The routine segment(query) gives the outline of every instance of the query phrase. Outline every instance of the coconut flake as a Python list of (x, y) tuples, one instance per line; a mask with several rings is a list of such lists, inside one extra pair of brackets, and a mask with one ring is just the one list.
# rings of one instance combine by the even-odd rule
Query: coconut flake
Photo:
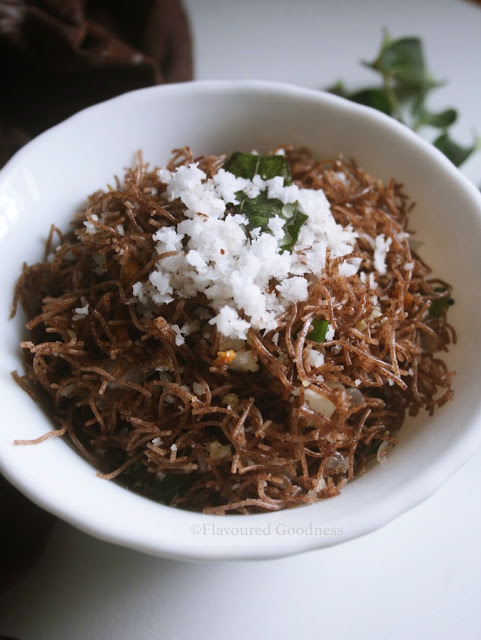
[(380, 275), (384, 275), (387, 269), (386, 264), (386, 259), (387, 253), (392, 242), (392, 238), (385, 238), (384, 234), (381, 234), (376, 237), (375, 243), (374, 260), (374, 266)]
[[(309, 284), (324, 268), (327, 249), (334, 258), (351, 254), (357, 235), (350, 226), (344, 228), (333, 219), (328, 200), (322, 190), (301, 189), (295, 185), (285, 186), (281, 176), (265, 181), (258, 174), (251, 180), (239, 178), (221, 168), (213, 178), (208, 178), (195, 162), (188, 166), (178, 167), (175, 171), (159, 170), (159, 177), (166, 186), (166, 196), (171, 201), (179, 198), (186, 207), (185, 218), (176, 227), (167, 226), (157, 230), (153, 236), (159, 254), (177, 252), (174, 256), (162, 258), (145, 281), (133, 284), (133, 294), (145, 306), (150, 299), (157, 306), (173, 301), (174, 290), (177, 296), (191, 298), (201, 293), (208, 299), (216, 315), (210, 321), (224, 337), (246, 340), (249, 327), (265, 331), (276, 330), (278, 319), (292, 303), (307, 301)], [(241, 190), (251, 199), (267, 188), (269, 197), (280, 199), (285, 204), (296, 202), (300, 211), (308, 216), (300, 230), (298, 239), (291, 253), (282, 249), (285, 220), (279, 216), (269, 219), (266, 232), (259, 228), (247, 231), (248, 220), (244, 215), (228, 213), (227, 204), (236, 204), (237, 194)], [(361, 261), (347, 258), (339, 267), (344, 275), (351, 275), (357, 272)]]

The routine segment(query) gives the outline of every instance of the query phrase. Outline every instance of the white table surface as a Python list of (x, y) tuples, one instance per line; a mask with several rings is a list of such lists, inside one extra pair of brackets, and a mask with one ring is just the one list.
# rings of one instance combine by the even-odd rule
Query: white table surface
[[(62, 523), (56, 525), (44, 555), (29, 574), (0, 599), (0, 634), (15, 636), (21, 640), (224, 639), (273, 638), (277, 640), (323, 638), (370, 640), (416, 640), (420, 638), (478, 640), (481, 636), (481, 451), (477, 454), (429, 500), (377, 532), (336, 547), (291, 558), (259, 563), (193, 564), (157, 559), (101, 542)], [(481, 7), (456, 0), (184, 0), (192, 23), (197, 79), (244, 78), (281, 80), (309, 87), (324, 87), (341, 78), (354, 88), (376, 79), (358, 61), (375, 57), (383, 26), (395, 37), (418, 34), (424, 41), (430, 71), (450, 82), (437, 93), (432, 107), (456, 106), (461, 116), (453, 132), (461, 142), (468, 142), (473, 129), (481, 133)], [(481, 152), (464, 166), (463, 173), (481, 185)]]

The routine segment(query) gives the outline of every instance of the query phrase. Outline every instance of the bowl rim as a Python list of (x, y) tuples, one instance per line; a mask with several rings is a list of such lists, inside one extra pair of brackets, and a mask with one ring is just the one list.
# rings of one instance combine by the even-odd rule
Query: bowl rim
[[(327, 538), (287, 536), (283, 545), (269, 549), (267, 544), (247, 545), (241, 537), (235, 537), (235, 545), (226, 545), (215, 548), (202, 544), (201, 536), (189, 536), (190, 544), (184, 539), (173, 540), (169, 535), (160, 540), (147, 539), (136, 531), (114, 531), (106, 521), (99, 522), (94, 508), (90, 513), (79, 512), (71, 502), (56, 502), (42, 493), (23, 471), (10, 464), (8, 453), (0, 443), (0, 470), (10, 482), (35, 503), (81, 530), (98, 538), (150, 554), (180, 559), (223, 560), (244, 560), (283, 557), (339, 544), (374, 531), (421, 503), (438, 490), (475, 452), (481, 446), (481, 415), (475, 415), (462, 432), (457, 434), (449, 454), (439, 463), (434, 462), (417, 473), (414, 481), (400, 488), (394, 496), (379, 498), (367, 510), (368, 516), (363, 522), (351, 523), (345, 536)], [(279, 82), (252, 80), (203, 80), (167, 85), (162, 85), (131, 91), (81, 110), (33, 139), (17, 152), (0, 171), (0, 189), (9, 182), (9, 177), (28, 157), (33, 149), (48, 142), (48, 137), (61, 135), (63, 128), (80, 126), (94, 114), (119, 105), (125, 105), (159, 93), (174, 99), (178, 96), (199, 94), (250, 93), (261, 94), (268, 99), (280, 95), (297, 100), (315, 102), (320, 106), (331, 105), (343, 112), (372, 122), (389, 132), (395, 132), (436, 164), (440, 171), (450, 175), (472, 201), (481, 221), (481, 195), (474, 185), (437, 149), (406, 127), (385, 114), (322, 91)], [(190, 512), (181, 512), (196, 520), (211, 521), (216, 517)], [(249, 520), (263, 522), (274, 514), (248, 515)], [(228, 516), (229, 520), (242, 518), (245, 522), (246, 516)], [(309, 509), (312, 505), (295, 508), (295, 511)], [(159, 505), (163, 509), (173, 509)]]

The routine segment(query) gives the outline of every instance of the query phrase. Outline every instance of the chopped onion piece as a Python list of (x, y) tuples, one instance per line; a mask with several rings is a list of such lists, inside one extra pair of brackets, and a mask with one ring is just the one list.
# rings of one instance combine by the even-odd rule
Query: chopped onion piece
[(329, 400), (328, 398), (321, 394), (313, 391), (312, 389), (305, 389), (305, 399), (306, 403), (312, 410), (317, 412), (323, 415), (328, 418), (332, 416), (336, 409), (336, 405)]

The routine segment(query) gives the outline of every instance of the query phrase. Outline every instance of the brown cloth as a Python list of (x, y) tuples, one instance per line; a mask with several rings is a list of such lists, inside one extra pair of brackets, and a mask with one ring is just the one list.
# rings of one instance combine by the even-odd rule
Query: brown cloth
[[(179, 0), (0, 0), (0, 168), (13, 153), (31, 138), (83, 108), (127, 91), (165, 82), (192, 80), (191, 41), (188, 22)], [(43, 549), (53, 522), (52, 517), (28, 501), (0, 476), (0, 592), (26, 571)]]
[(10, 485), (1, 475), (0, 478), (0, 593), (12, 585), (16, 579), (25, 574), (43, 550), (54, 521), (54, 517), (37, 507)]
[(127, 91), (165, 82), (192, 80), (191, 40), (187, 20), (179, 0), (0, 0), (0, 166), (26, 141), (83, 108)]

